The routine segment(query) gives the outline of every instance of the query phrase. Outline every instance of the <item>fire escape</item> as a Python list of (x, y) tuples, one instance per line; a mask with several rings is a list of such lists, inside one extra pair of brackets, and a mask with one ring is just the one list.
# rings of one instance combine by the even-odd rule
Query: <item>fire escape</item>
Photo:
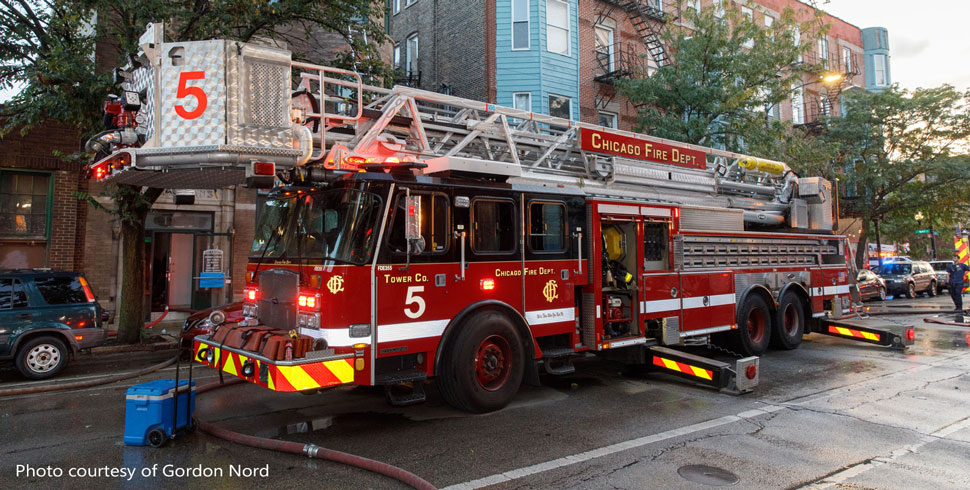
[[(606, 6), (600, 9), (595, 25), (605, 24), (604, 20), (611, 17), (615, 10), (621, 9), (629, 19), (641, 39), (649, 54), (659, 67), (669, 63), (669, 57), (660, 37), (663, 28), (669, 16), (661, 9), (656, 0), (602, 0)], [(595, 93), (594, 104), (597, 109), (605, 109), (615, 98), (616, 92), (612, 85), (615, 80), (633, 75), (642, 69), (643, 65), (633, 44), (620, 42), (615, 42), (608, 45), (597, 41), (594, 54), (594, 80), (603, 84)]]

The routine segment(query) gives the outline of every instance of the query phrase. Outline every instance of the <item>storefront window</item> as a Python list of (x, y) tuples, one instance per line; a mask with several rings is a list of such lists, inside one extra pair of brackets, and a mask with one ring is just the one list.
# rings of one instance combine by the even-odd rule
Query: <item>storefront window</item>
[(0, 236), (7, 238), (34, 238), (45, 239), (47, 235), (49, 214), (48, 205), (50, 186), (50, 174), (36, 173), (0, 170)]

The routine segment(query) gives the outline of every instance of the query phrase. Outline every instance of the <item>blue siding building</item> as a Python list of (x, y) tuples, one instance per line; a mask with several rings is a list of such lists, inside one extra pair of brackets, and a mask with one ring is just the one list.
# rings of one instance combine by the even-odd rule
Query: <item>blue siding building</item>
[[(579, 119), (579, 83), (578, 0), (496, 0), (495, 62), (496, 104), (527, 109), (534, 112), (549, 114), (558, 107), (560, 111), (566, 108), (555, 103), (568, 99), (568, 110), (570, 119)], [(563, 20), (560, 14), (568, 10), (568, 31), (555, 26)], [(556, 52), (561, 51), (563, 39), (567, 44), (566, 53)], [(527, 31), (528, 44), (521, 37)], [(547, 18), (551, 9), (555, 18)], [(513, 23), (513, 9), (517, 13)], [(556, 107), (549, 107), (551, 99)], [(526, 93), (528, 102), (525, 107)], [(553, 40), (550, 46), (550, 36)]]
[(862, 28), (862, 35), (865, 59), (865, 71), (866, 89), (872, 91), (881, 91), (892, 85), (892, 80), (890, 66), (888, 35), (887, 29), (882, 27)]

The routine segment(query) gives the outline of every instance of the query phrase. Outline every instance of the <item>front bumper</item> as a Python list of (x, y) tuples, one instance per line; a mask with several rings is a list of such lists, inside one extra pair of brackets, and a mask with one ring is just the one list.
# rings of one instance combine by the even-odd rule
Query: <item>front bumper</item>
[(330, 351), (321, 351), (325, 354), (287, 361), (279, 360), (272, 360), (251, 352), (222, 346), (210, 340), (210, 336), (195, 337), (193, 355), (196, 361), (271, 390), (281, 392), (296, 392), (336, 386), (353, 383), (355, 378), (355, 362), (353, 354), (335, 354)]

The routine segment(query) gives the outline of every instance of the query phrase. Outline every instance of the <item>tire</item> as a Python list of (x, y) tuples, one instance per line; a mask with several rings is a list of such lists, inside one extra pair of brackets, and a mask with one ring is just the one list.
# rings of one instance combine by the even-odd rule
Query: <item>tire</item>
[(878, 292), (877, 299), (880, 301), (885, 301), (887, 298), (887, 292), (885, 287), (880, 287), (879, 290), (879, 294)]
[(522, 382), (525, 360), (523, 344), (517, 330), (508, 317), (496, 311), (483, 311), (459, 325), (458, 336), (444, 351), (437, 383), (439, 390), (446, 401), (457, 409), (478, 413), (491, 412), (505, 407), (513, 399)]
[(158, 448), (164, 445), (168, 440), (168, 436), (161, 428), (157, 428), (150, 431), (147, 438), (148, 442), (151, 447)]
[(49, 378), (54, 376), (62, 370), (68, 362), (68, 351), (63, 341), (57, 338), (49, 336), (41, 336), (28, 341), (18, 350), (15, 361), (17, 369), (27, 378), (36, 380)]
[(770, 340), (773, 347), (785, 350), (794, 350), (800, 345), (805, 329), (805, 322), (804, 305), (796, 293), (790, 291), (784, 294), (778, 306), (774, 323), (774, 328)]
[(742, 303), (738, 313), (738, 328), (729, 338), (733, 349), (746, 356), (760, 355), (767, 349), (771, 338), (772, 325), (770, 310), (766, 301), (759, 294), (749, 294)]
[(915, 299), (917, 297), (917, 293), (915, 288), (915, 284), (911, 282), (912, 283), (908, 283), (907, 287), (906, 296), (909, 298)]
[(927, 295), (932, 298), (936, 296), (937, 294), (937, 286), (938, 288), (936, 281), (932, 281), (927, 291)]

